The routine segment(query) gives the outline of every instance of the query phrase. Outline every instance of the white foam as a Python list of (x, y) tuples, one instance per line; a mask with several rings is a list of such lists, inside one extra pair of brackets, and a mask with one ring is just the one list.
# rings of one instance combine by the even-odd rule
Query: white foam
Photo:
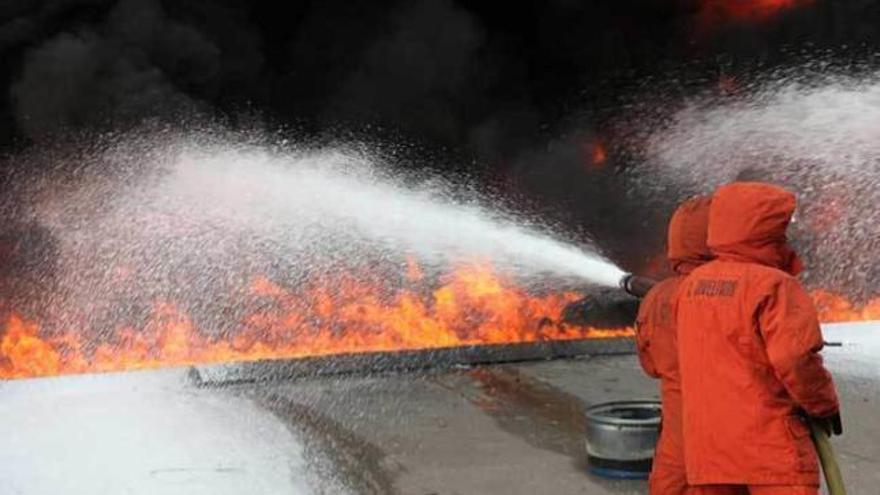
[(3, 480), (2, 493), (25, 493), (33, 495), (116, 493), (139, 494), (181, 494), (194, 495), (310, 493), (302, 445), (284, 425), (246, 399), (186, 387), (182, 369), (156, 372), (85, 376), (6, 382), (0, 384), (0, 432), (4, 447), (0, 452), (0, 476)]

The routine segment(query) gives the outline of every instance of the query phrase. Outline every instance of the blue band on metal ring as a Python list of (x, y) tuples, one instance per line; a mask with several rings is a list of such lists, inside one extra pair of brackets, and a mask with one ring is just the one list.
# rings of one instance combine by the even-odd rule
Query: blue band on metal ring
[(614, 479), (637, 479), (641, 480), (648, 479), (650, 473), (641, 471), (634, 471), (601, 467), (590, 466), (589, 471), (593, 474), (602, 477)]

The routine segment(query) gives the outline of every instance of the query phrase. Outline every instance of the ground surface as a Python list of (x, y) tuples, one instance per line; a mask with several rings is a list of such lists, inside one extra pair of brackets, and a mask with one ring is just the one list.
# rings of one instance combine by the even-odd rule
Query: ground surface
[[(196, 389), (183, 370), (37, 380), (0, 383), (0, 494), (210, 494), (379, 493), (427, 495), (478, 494), (646, 494), (644, 482), (609, 482), (588, 476), (584, 462), (582, 411), (587, 405), (616, 399), (657, 397), (655, 384), (642, 376), (634, 356), (615, 356), (416, 373), (334, 377)], [(846, 342), (844, 346), (825, 349), (844, 403), (845, 436), (834, 440), (851, 494), (875, 494), (880, 483), (880, 420), (877, 415), (880, 387), (880, 324), (826, 327), (826, 340)]]

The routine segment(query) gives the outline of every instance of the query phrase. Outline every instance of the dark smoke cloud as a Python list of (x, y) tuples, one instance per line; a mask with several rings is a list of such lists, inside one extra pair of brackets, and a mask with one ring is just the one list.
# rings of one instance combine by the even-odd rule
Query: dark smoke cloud
[(121, 44), (90, 31), (84, 31), (76, 34), (65, 33), (53, 38), (31, 52), (20, 77), (11, 88), (16, 120), (23, 133), (30, 137), (38, 137), (65, 129), (99, 125), (103, 122), (127, 122), (152, 114), (158, 116), (166, 115), (178, 109), (196, 110), (196, 102), (180, 91), (136, 49), (132, 52)]
[(477, 58), (485, 40), (482, 28), (473, 16), (448, 0), (422, 0), (392, 14), (387, 23), (388, 33), (372, 41), (363, 51), (360, 62), (335, 95), (326, 113), (330, 122), (343, 118), (355, 118), (362, 121), (396, 122), (403, 128), (417, 126), (436, 136), (441, 136), (449, 140), (462, 139), (461, 132), (469, 109), (464, 104), (473, 100), (471, 87), (482, 84), (478, 77), (481, 73)]
[(8, 127), (0, 129), (0, 143), (83, 129), (117, 129), (145, 119), (177, 120), (195, 113), (234, 119), (243, 112), (257, 111), (272, 122), (295, 124), (316, 133), (329, 129), (389, 128), (429, 145), (459, 150), (483, 160), (502, 162), (559, 138), (571, 115), (620, 112), (621, 98), (643, 88), (645, 77), (673, 77), (685, 86), (711, 84), (721, 71), (735, 74), (757, 66), (783, 63), (800, 51), (869, 44), (875, 34), (880, 8), (867, 0), (799, 2), (770, 16), (735, 17), (735, 10), (716, 0), (628, 0), (620, 2), (521, 2), (503, 7), (459, 0), (282, 2), (233, 0), (198, 0), (180, 3), (163, 0), (6, 0), (0, 7), (0, 114)]
[[(804, 0), (772, 14), (740, 16), (717, 0), (527, 1), (504, 4), (460, 0), (294, 1), (246, 0), (5, 0), (0, 3), (0, 147), (23, 147), (72, 132), (123, 131), (148, 123), (184, 123), (211, 119), (234, 125), (256, 114), (260, 120), (311, 136), (358, 134), (378, 135), (379, 140), (413, 142), (452, 158), (428, 161), (433, 168), (464, 170), (574, 230), (587, 231), (603, 240), (611, 255), (633, 269), (643, 268), (660, 249), (663, 223), (682, 191), (665, 194), (663, 180), (652, 181), (650, 194), (635, 186), (629, 175), (631, 158), (616, 152), (626, 133), (612, 124), (623, 115), (643, 110), (639, 105), (665, 105), (684, 96), (718, 87), (723, 75), (731, 87), (746, 83), (754, 73), (803, 62), (818, 53), (830, 53), (835, 60), (857, 60), (872, 52), (880, 24), (880, 5), (868, 0)], [(603, 167), (591, 167), (582, 152), (600, 141), (608, 144), (609, 156)], [(651, 241), (636, 245), (626, 240), (640, 233)]]
[[(254, 93), (263, 68), (259, 37), (251, 32), (241, 11), (209, 4), (170, 11), (158, 0), (123, 0), (115, 1), (79, 1), (46, 2), (40, 7), (10, 7), (9, 13), (20, 15), (4, 23), (0, 36), (0, 48), (18, 54), (18, 66), (10, 79), (8, 103), (19, 134), (27, 138), (35, 139), (73, 130), (90, 129), (115, 129), (138, 124), (147, 119), (178, 119), (212, 111), (226, 96), (224, 89), (246, 86)], [(197, 17), (202, 24), (190, 24)]]

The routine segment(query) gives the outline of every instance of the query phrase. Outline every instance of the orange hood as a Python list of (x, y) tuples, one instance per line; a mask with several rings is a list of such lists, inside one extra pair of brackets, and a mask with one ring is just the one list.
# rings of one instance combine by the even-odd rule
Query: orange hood
[(712, 198), (707, 196), (701, 196), (686, 201), (677, 208), (669, 222), (667, 255), (674, 272), (685, 275), (698, 266), (714, 258), (707, 245), (707, 233), (709, 222), (709, 214)]
[(786, 231), (796, 207), (795, 195), (780, 187), (758, 182), (735, 182), (719, 187), (715, 192), (709, 214), (708, 248), (720, 259), (752, 262), (772, 266), (796, 274), (800, 268), (800, 264), (795, 254), (787, 244)]

